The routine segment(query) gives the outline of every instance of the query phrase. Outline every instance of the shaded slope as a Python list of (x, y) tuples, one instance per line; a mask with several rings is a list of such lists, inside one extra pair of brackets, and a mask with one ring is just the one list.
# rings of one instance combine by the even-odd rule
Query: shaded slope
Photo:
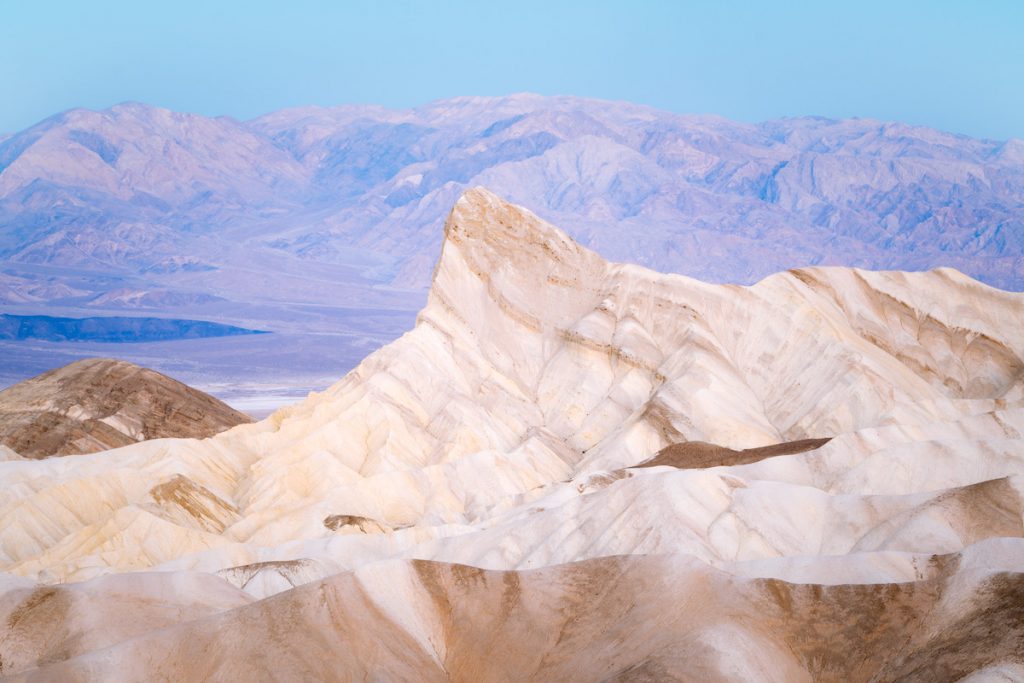
[(35, 458), (93, 452), (119, 447), (148, 439), (172, 437), (205, 438), (252, 419), (210, 396), (163, 375), (125, 362), (108, 359), (86, 359), (32, 378), (0, 392), (0, 441), (24, 457)]
[(981, 670), (1024, 665), (1024, 575), (1004, 567), (1021, 561), (1021, 544), (989, 549), (1002, 556), (992, 565), (978, 564), (979, 548), (960, 556), (936, 556), (928, 577), (915, 582), (875, 585), (801, 585), (770, 579), (739, 579), (679, 556), (606, 558), (526, 572), (501, 572), (430, 562), (393, 563), (329, 578), (253, 604), (142, 635), (93, 654), (68, 651), (66, 661), (46, 665), (13, 680), (288, 680), (360, 680), (370, 677), (407, 681), (507, 681), (511, 680), (612, 681), (794, 681), (955, 680)]

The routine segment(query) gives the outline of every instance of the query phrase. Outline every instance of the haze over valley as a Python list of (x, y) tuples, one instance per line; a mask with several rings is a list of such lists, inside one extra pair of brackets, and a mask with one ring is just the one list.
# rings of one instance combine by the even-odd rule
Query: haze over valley
[(248, 121), (180, 113), (141, 104), (122, 104), (103, 111), (70, 110), (0, 141), (0, 300), (7, 314), (65, 317), (132, 316), (193, 319), (272, 333), (231, 339), (230, 348), (212, 339), (111, 345), (94, 340), (0, 339), (0, 383), (10, 384), (84, 356), (116, 356), (153, 367), (259, 414), (332, 383), (374, 349), (409, 330), (425, 299), (447, 212), (466, 187), (483, 185), (563, 227), (574, 238), (609, 258), (716, 282), (752, 283), (775, 272), (814, 264), (909, 270), (952, 267), (994, 286), (1017, 291), (1024, 286), (1024, 142), (979, 140), (920, 127), (860, 119), (795, 118), (750, 125), (710, 116), (683, 116), (621, 102), (519, 95), (500, 98), (455, 98), (408, 110), (363, 106), (289, 108)]

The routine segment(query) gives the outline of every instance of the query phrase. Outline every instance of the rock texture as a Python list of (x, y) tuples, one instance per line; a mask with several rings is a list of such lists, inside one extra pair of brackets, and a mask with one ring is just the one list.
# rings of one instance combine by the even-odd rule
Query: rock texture
[[(3, 608), (23, 616), (57, 605), (68, 635), (21, 631), (22, 616), (0, 642), (0, 657), (14, 680), (334, 679), (453, 680), (1000, 680), (1024, 672), (1020, 606), (1024, 555), (1024, 296), (990, 288), (950, 269), (911, 273), (812, 268), (779, 273), (748, 287), (714, 285), (606, 261), (528, 211), (475, 188), (455, 202), (428, 301), (412, 331), (377, 352), (328, 390), (266, 419), (204, 440), (158, 440), (76, 458), (0, 461), (0, 558), (9, 588)], [(156, 605), (188, 605), (175, 625), (157, 611), (150, 630), (127, 625), (99, 643), (76, 640), (87, 617), (83, 595), (121, 596), (121, 580), (161, 596)], [(194, 591), (168, 584), (175, 576), (203, 584)]]
[[(46, 655), (58, 660), (11, 680), (131, 680), (140, 672), (149, 680), (242, 680), (573, 681), (954, 681), (980, 671), (979, 680), (1013, 680), (1022, 673), (1021, 647), (1024, 642), (1024, 575), (976, 559), (981, 552), (1017, 569), (1024, 560), (1021, 543), (934, 559), (928, 576), (912, 583), (825, 586), (738, 578), (682, 556), (612, 557), (524, 572), (498, 571), (424, 561), (394, 562), (339, 575), (249, 605), (221, 587), (219, 614), (183, 614), (181, 624), (160, 629), (163, 604), (135, 607), (127, 590), (104, 609), (134, 609), (134, 616), (150, 618), (155, 627), (133, 639), (131, 622), (83, 643), (77, 639), (93, 605), (86, 599), (103, 592), (103, 580), (20, 593), (10, 637), (25, 637), (46, 616), (59, 618), (62, 628), (48, 638)], [(170, 583), (164, 574), (116, 577), (136, 590), (145, 581)], [(187, 587), (209, 600), (212, 589), (193, 580), (168, 593), (181, 600)], [(98, 644), (119, 640), (101, 653)], [(244, 605), (230, 610), (231, 599)]]
[(126, 362), (99, 358), (78, 361), (0, 391), (0, 443), (24, 457), (33, 459), (101, 451), (155, 438), (206, 438), (237, 425), (253, 421), (248, 416), (205, 394), (161, 374)]

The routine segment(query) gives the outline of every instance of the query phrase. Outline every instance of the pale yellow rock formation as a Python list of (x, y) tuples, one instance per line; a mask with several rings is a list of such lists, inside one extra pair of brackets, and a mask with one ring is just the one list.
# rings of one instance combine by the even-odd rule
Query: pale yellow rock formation
[[(205, 440), (155, 440), (91, 455), (32, 462), (13, 457), (0, 462), (0, 566), (14, 581), (79, 582), (60, 591), (99, 590), (107, 574), (150, 569), (208, 578), (262, 601), (206, 616), (183, 616), (176, 625), (98, 651), (98, 645), (69, 650), (27, 678), (81, 680), (213, 678), (218, 680), (332, 678), (351, 681), (375, 670), (397, 680), (614, 680), (865, 680), (905, 675), (927, 681), (940, 665), (959, 676), (1016, 670), (1023, 635), (1013, 622), (1022, 594), (1024, 478), (1024, 295), (994, 290), (951, 270), (899, 274), (819, 267), (781, 273), (750, 287), (720, 286), (605, 261), (525, 210), (478, 188), (464, 194), (452, 211), (429, 299), (413, 330), (372, 355), (330, 389), (260, 421)], [(696, 468), (646, 462), (671, 443), (702, 441), (740, 451), (809, 437), (832, 439), (797, 452), (743, 458), (722, 450)], [(0, 645), (2, 661), (32, 662), (20, 640)], [(980, 643), (987, 627), (1001, 630), (984, 654)]]

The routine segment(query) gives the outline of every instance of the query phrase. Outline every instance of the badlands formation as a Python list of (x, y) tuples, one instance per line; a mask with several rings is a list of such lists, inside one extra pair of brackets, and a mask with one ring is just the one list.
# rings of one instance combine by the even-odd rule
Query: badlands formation
[(251, 418), (210, 396), (159, 373), (127, 362), (101, 358), (89, 358), (53, 370), (0, 391), (0, 444), (22, 457), (33, 458), (97, 452), (155, 438), (180, 437), (206, 438), (236, 425), (252, 422)]
[(814, 268), (775, 274), (750, 287), (714, 285), (605, 261), (525, 210), (477, 188), (462, 195), (451, 213), (427, 304), (412, 331), (373, 354), (333, 387), (255, 424), (239, 426), (209, 439), (158, 439), (92, 455), (0, 462), (1, 673), (8, 680), (365, 680), (1024, 681), (1024, 296), (990, 288), (952, 270), (911, 273)]

